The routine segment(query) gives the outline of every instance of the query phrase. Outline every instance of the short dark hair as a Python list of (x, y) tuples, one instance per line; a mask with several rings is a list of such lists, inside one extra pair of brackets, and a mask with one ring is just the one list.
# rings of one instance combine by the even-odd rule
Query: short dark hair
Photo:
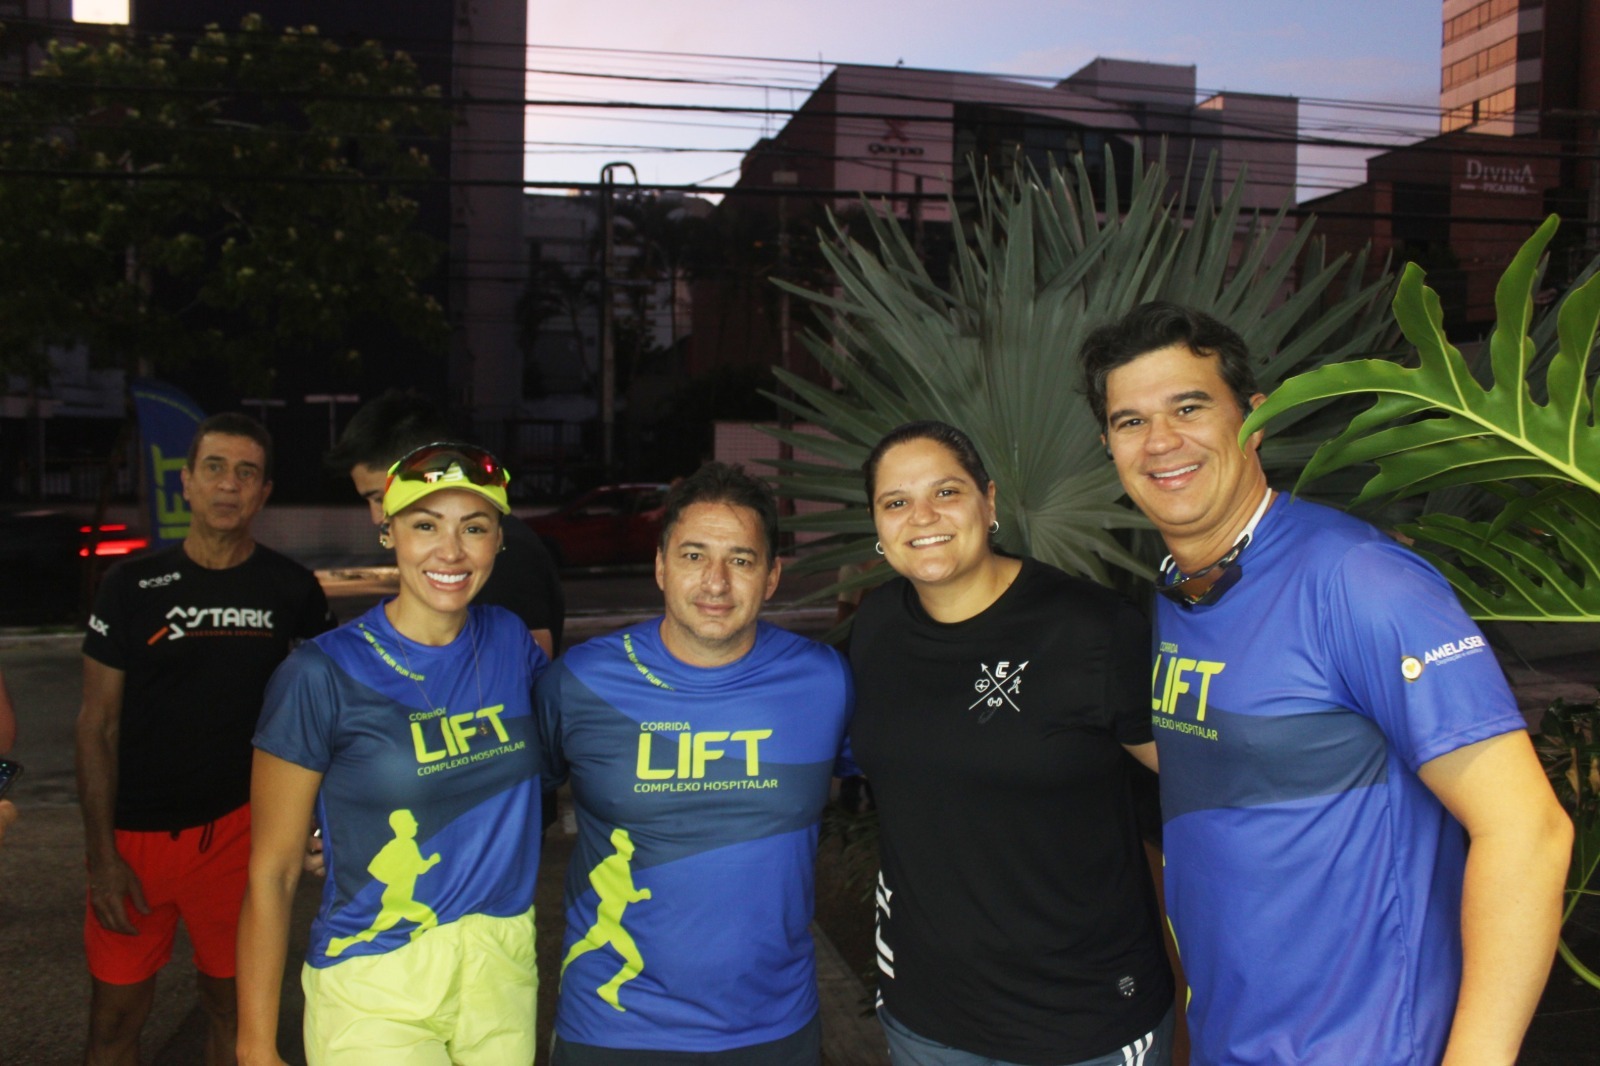
[(939, 444), (949, 450), (969, 476), (973, 478), (980, 492), (985, 491), (992, 480), (972, 440), (961, 430), (944, 422), (935, 420), (920, 420), (902, 424), (889, 432), (875, 445), (862, 467), (869, 509), (875, 494), (877, 471), (883, 457), (893, 447), (913, 440), (926, 439)]
[(385, 470), (402, 457), (420, 446), (437, 441), (454, 439), (444, 416), (435, 401), (414, 389), (404, 390), (393, 388), (364, 405), (353, 416), (336, 444), (325, 455), (324, 464), (329, 473), (343, 475), (359, 464)]
[(695, 503), (721, 503), (749, 508), (759, 515), (767, 541), (769, 567), (776, 561), (778, 550), (778, 513), (776, 499), (770, 487), (763, 481), (745, 472), (741, 465), (712, 461), (704, 464), (691, 475), (676, 482), (667, 494), (660, 542), (661, 550), (666, 551), (672, 530), (684, 510)]
[(1219, 358), (1220, 373), (1245, 417), (1252, 411), (1251, 397), (1259, 391), (1250, 363), (1249, 347), (1235, 330), (1204, 312), (1165, 301), (1150, 301), (1135, 307), (1118, 320), (1095, 329), (1084, 342), (1081, 354), (1085, 393), (1097, 423), (1104, 429), (1107, 419), (1106, 390), (1109, 373), (1151, 352), (1182, 343), (1198, 356)]
[(264, 452), (263, 481), (271, 482), (273, 474), (274, 450), (271, 435), (263, 424), (249, 415), (237, 412), (225, 412), (205, 418), (197, 427), (189, 446), (186, 459), (186, 468), (193, 474), (203, 437), (210, 433), (248, 438), (258, 444)]

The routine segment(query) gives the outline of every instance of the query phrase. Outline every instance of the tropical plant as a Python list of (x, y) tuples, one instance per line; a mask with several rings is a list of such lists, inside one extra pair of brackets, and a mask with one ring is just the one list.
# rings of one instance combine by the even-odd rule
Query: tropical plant
[[(1419, 358), (1416, 366), (1382, 360), (1363, 360), (1323, 367), (1284, 382), (1241, 428), (1241, 439), (1288, 411), (1345, 397), (1376, 396), (1375, 403), (1317, 451), (1300, 476), (1301, 488), (1330, 471), (1377, 463), (1356, 501), (1406, 497), (1471, 486), (1483, 489), (1493, 506), (1479, 519), (1432, 509), (1398, 528), (1446, 575), (1472, 616), (1483, 621), (1600, 622), (1600, 436), (1595, 423), (1597, 371), (1590, 361), (1600, 330), (1600, 278), (1591, 266), (1559, 303), (1554, 326), (1535, 318), (1533, 296), (1540, 282), (1541, 259), (1559, 224), (1552, 215), (1520, 249), (1495, 290), (1497, 318), (1481, 380), (1443, 333), (1440, 302), (1416, 264), (1407, 265), (1394, 300), (1394, 315)], [(1600, 866), (1600, 811), (1595, 778), (1599, 708), (1571, 708), (1558, 700), (1545, 715), (1540, 747), (1547, 773), (1576, 823), (1563, 923), (1571, 917)], [(1600, 974), (1582, 964), (1563, 938), (1558, 950), (1576, 974), (1600, 988)]]
[[(370, 42), (348, 48), (318, 36), (313, 28), (275, 32), (251, 14), (233, 34), (211, 27), (189, 43), (112, 28), (75, 43), (54, 41), (29, 76), (0, 83), (0, 368), (42, 375), (48, 347), (82, 344), (98, 363), (168, 373), (195, 364), (224, 365), (243, 394), (269, 395), (279, 367), (305, 367), (333, 357), (349, 362), (366, 322), (385, 321), (424, 351), (442, 349), (449, 333), (442, 309), (422, 285), (434, 271), (442, 248), (416, 226), (419, 190), (435, 176), (421, 147), (449, 122), (436, 90), (422, 88), (413, 61)], [(14, 27), (4, 26), (0, 38), (10, 44)]]
[(1245, 421), (1244, 435), (1299, 407), (1347, 397), (1377, 396), (1376, 402), (1313, 454), (1296, 487), (1306, 487), (1326, 473), (1374, 461), (1378, 467), (1355, 501), (1413, 496), (1457, 485), (1483, 485), (1503, 500), (1493, 521), (1474, 521), (1443, 513), (1426, 514), (1400, 528), (1448, 577), (1475, 619), (1513, 621), (1600, 621), (1600, 435), (1595, 431), (1591, 354), (1600, 328), (1600, 276), (1593, 275), (1568, 293), (1557, 313), (1558, 348), (1544, 368), (1541, 403), (1527, 377), (1538, 347), (1532, 337), (1534, 288), (1542, 254), (1559, 224), (1552, 215), (1520, 250), (1496, 287), (1497, 322), (1489, 342), (1491, 381), (1480, 383), (1444, 335), (1439, 301), (1416, 264), (1407, 265), (1394, 300), (1394, 316), (1420, 358), (1416, 367), (1378, 358), (1325, 366), (1287, 380)]
[[(1266, 386), (1290, 371), (1380, 350), (1392, 328), (1385, 310), (1390, 278), (1364, 283), (1365, 257), (1325, 262), (1309, 222), (1294, 229), (1282, 212), (1266, 218), (1242, 209), (1243, 178), (1219, 190), (1209, 166), (1200, 182), (1173, 182), (1163, 160), (1145, 166), (1138, 156), (1126, 203), (1119, 199), (1114, 171), (1097, 190), (1080, 155), (1069, 169), (984, 176), (978, 183), (976, 210), (951, 214), (954, 231), (948, 285), (935, 280), (898, 221), (874, 211), (864, 211), (867, 242), (836, 220), (822, 247), (837, 282), (831, 292), (785, 286), (826, 313), (828, 335), (804, 338), (811, 352), (844, 388), (837, 393), (780, 370), (790, 395), (773, 398), (826, 436), (774, 428), (770, 433), (819, 461), (781, 461), (779, 493), (838, 507), (788, 520), (788, 528), (830, 534), (823, 546), (794, 564), (805, 572), (873, 559), (872, 526), (858, 469), (872, 445), (893, 425), (916, 418), (940, 418), (972, 435), (997, 485), (1003, 546), (1106, 583), (1118, 572), (1149, 575), (1150, 567), (1119, 532), (1148, 526), (1126, 501), (1113, 468), (1103, 457), (1099, 430), (1079, 389), (1078, 352), (1088, 330), (1146, 300), (1164, 298), (1197, 307), (1237, 326), (1260, 359), (1256, 371)], [(1301, 439), (1281, 434), (1264, 458), (1278, 466), (1302, 463), (1326, 432), (1311, 428)], [(1298, 420), (1314, 428), (1320, 416), (1308, 407)], [(887, 576), (881, 570), (853, 580), (862, 586)], [(1198, 185), (1193, 204), (1183, 196)]]

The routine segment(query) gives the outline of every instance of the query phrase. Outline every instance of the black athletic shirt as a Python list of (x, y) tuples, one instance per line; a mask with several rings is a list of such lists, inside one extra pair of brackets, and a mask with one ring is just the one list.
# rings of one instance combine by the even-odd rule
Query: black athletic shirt
[(330, 629), (335, 623), (320, 585), (308, 570), (258, 543), (246, 562), (219, 571), (195, 565), (180, 545), (124, 562), (109, 570), (98, 591), (83, 643), (84, 654), (126, 674), (120, 720), (115, 828), (129, 830), (173, 830), (205, 824), (248, 802), (253, 736), (267, 680), (295, 642)]
[(1130, 760), (1120, 745), (1150, 741), (1148, 623), (1112, 591), (1025, 559), (1016, 581), (988, 610), (962, 623), (940, 624), (926, 616), (910, 583), (898, 577), (866, 597), (854, 621), (850, 649), (857, 699), (851, 737), (855, 756), (872, 784), (879, 810), (881, 867), (877, 909), (881, 1001), (898, 1021), (919, 1035), (976, 1054), (1029, 1065), (1073, 1062), (1112, 1052), (1153, 1029), (1173, 1002), (1173, 986), (1161, 938), (1157, 906), (1129, 795)]
[(528, 629), (551, 629), (554, 651), (560, 651), (565, 611), (564, 596), (555, 565), (542, 541), (522, 520), (512, 515), (505, 515), (503, 521), (505, 551), (498, 555), (489, 579), (472, 602), (482, 605), (498, 605), (506, 608), (521, 618)]

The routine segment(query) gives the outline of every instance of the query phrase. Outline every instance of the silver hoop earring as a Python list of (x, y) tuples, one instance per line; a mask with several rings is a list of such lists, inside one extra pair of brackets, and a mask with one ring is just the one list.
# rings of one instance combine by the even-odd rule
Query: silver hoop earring
[(1000, 525), (997, 518), (991, 522), (988, 533), (992, 536), (997, 535), (1000, 529)]
[(884, 549), (880, 541), (875, 543), (875, 552), (881, 556), (885, 554)]

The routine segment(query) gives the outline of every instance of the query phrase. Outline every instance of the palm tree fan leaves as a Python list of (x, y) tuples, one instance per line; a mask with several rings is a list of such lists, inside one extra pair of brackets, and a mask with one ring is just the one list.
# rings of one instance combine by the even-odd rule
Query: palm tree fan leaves
[[(1393, 327), (1381, 303), (1390, 280), (1340, 282), (1352, 260), (1314, 261), (1295, 293), (1288, 290), (1299, 257), (1308, 254), (1309, 226), (1291, 230), (1287, 214), (1246, 213), (1242, 175), (1218, 195), (1214, 158), (1197, 181), (1173, 182), (1163, 159), (1146, 166), (1136, 149), (1132, 178), (1120, 194), (1116, 163), (1107, 151), (1102, 186), (1080, 157), (1039, 174), (1020, 167), (998, 176), (978, 168), (973, 202), (949, 205), (953, 235), (946, 282), (935, 281), (909, 237), (909, 229), (886, 208), (834, 222), (823, 253), (837, 280), (826, 292), (784, 285), (818, 310), (819, 331), (805, 336), (806, 348), (841, 387), (837, 392), (781, 371), (782, 407), (825, 431), (831, 442), (774, 428), (772, 435), (839, 469), (783, 464), (779, 490), (799, 500), (842, 502), (839, 510), (786, 517), (785, 527), (839, 537), (824, 549), (828, 559), (860, 560), (874, 538), (864, 494), (849, 498), (848, 481), (869, 447), (892, 426), (917, 418), (939, 418), (971, 435), (996, 483), (1004, 547), (1102, 582), (1152, 573), (1145, 519), (1126, 500), (1114, 469), (1102, 456), (1101, 433), (1080, 390), (1079, 352), (1089, 331), (1153, 297), (1183, 302), (1231, 322), (1260, 356), (1264, 386), (1292, 367), (1314, 366), (1334, 356), (1379, 352)], [(1274, 438), (1284, 454), (1310, 451), (1297, 429)]]

